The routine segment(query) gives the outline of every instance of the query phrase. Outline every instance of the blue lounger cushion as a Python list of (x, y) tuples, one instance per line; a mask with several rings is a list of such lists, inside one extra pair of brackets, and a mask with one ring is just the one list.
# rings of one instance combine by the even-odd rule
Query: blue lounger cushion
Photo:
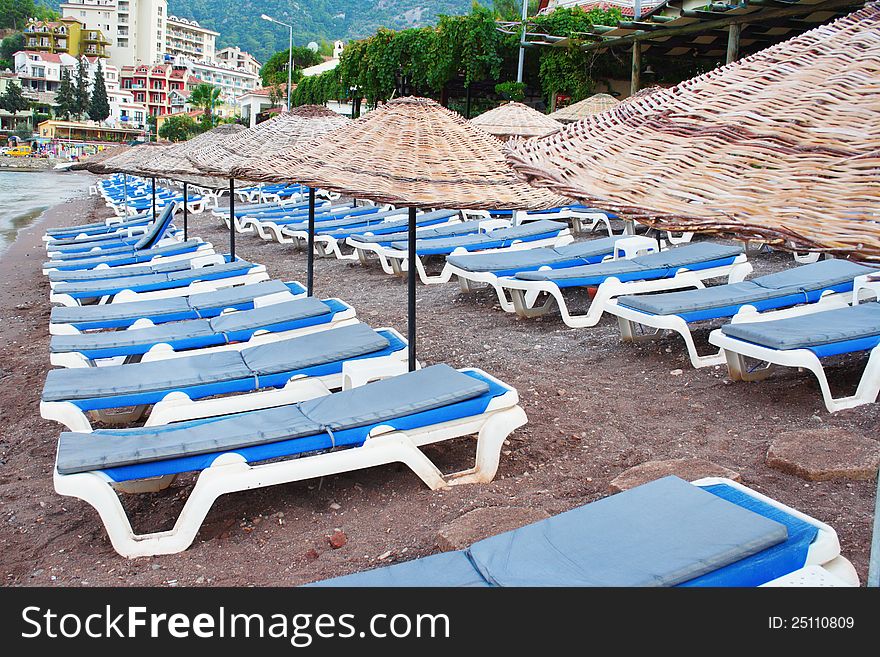
[(754, 306), (759, 310), (763, 310), (819, 300), (823, 291), (844, 292), (852, 290), (853, 280), (856, 276), (877, 271), (868, 267), (843, 260), (825, 260), (739, 283), (714, 286), (706, 288), (648, 295), (631, 295), (618, 298), (618, 304), (653, 315), (679, 315), (690, 321), (734, 315), (741, 306), (748, 304)]
[(49, 256), (52, 262), (76, 260), (87, 258), (104, 257), (115, 254), (131, 252), (136, 242), (140, 239), (140, 235), (129, 237), (124, 233), (119, 234), (111, 233), (105, 235), (75, 242), (67, 245), (62, 245), (54, 242), (49, 244)]
[[(416, 251), (421, 255), (438, 255), (453, 252), (456, 248), (475, 249), (499, 248), (511, 245), (515, 240), (528, 241), (551, 236), (569, 228), (565, 223), (547, 220), (539, 220), (522, 225), (508, 228), (502, 228), (479, 234), (427, 240), (416, 240)], [(393, 242), (391, 248), (402, 251), (407, 251), (409, 241)]]
[(582, 586), (644, 587), (651, 586), (756, 586), (804, 566), (808, 547), (817, 534), (817, 527), (724, 483), (700, 488), (671, 475), (539, 522), (477, 542), (463, 551), (439, 555), (321, 582), (319, 586)]
[(613, 253), (615, 244), (619, 237), (610, 237), (575, 243), (559, 247), (545, 247), (516, 251), (479, 253), (475, 254), (451, 255), (447, 257), (447, 263), (469, 272), (494, 272), (498, 275), (512, 275), (519, 271), (533, 270), (543, 266), (558, 267), (567, 267), (598, 262), (604, 257)]
[[(353, 211), (337, 218), (329, 218), (316, 223), (316, 231), (326, 231), (354, 226), (380, 224), (387, 218), (405, 215), (408, 210), (404, 208), (380, 212), (376, 212), (376, 208), (355, 208)], [(277, 222), (290, 230), (307, 230), (308, 226), (307, 218), (293, 222)], [(373, 210), (367, 213), (366, 210)]]
[[(356, 242), (368, 244), (378, 243), (385, 245), (408, 240), (407, 221), (393, 222), (398, 225), (387, 227), (387, 233), (382, 226), (351, 229), (347, 234), (341, 235), (342, 231), (335, 234), (338, 238), (349, 237)], [(450, 213), (432, 219), (428, 226), (417, 230), (417, 239), (421, 240), (462, 235), (469, 235), (479, 232), (483, 220), (472, 220), (453, 223), (435, 227), (431, 225), (436, 218), (442, 221), (456, 216), (459, 212), (449, 211), (441, 211)], [(435, 215), (440, 211), (425, 214)], [(417, 221), (417, 225), (425, 226), (424, 222), (420, 225)], [(420, 218), (425, 215), (419, 215)]]
[(858, 305), (763, 322), (728, 324), (721, 327), (721, 331), (728, 336), (751, 343), (778, 350), (808, 349), (820, 357), (871, 349), (880, 343), (880, 302), (871, 302)]
[[(240, 351), (224, 351), (177, 358), (172, 361), (155, 361), (96, 368), (53, 369), (48, 372), (42, 398), (45, 402), (89, 400), (88, 409), (123, 406), (117, 399), (125, 396), (127, 403), (132, 403), (136, 394), (140, 403), (154, 403), (172, 391), (178, 390), (190, 393), (187, 389), (225, 382), (249, 381), (246, 389), (284, 384), (295, 374), (327, 374), (340, 372), (344, 361), (369, 355), (374, 356), (402, 349), (406, 345), (392, 333), (375, 331), (365, 324), (360, 323), (247, 348)], [(196, 392), (193, 398), (224, 391), (213, 387)], [(100, 398), (108, 398), (109, 404), (96, 403)], [(235, 386), (228, 391), (240, 391), (242, 386)], [(334, 363), (332, 368), (321, 367)]]
[(679, 269), (685, 268), (694, 270), (729, 264), (742, 253), (741, 247), (721, 245), (709, 242), (700, 242), (683, 245), (666, 251), (641, 256), (628, 260), (620, 260), (566, 268), (547, 270), (518, 272), (515, 277), (522, 280), (541, 281), (552, 281), (564, 286), (576, 286), (599, 285), (607, 278), (615, 277), (622, 281), (641, 280), (674, 276)]
[(111, 279), (101, 279), (96, 281), (66, 282), (57, 284), (53, 291), (57, 294), (68, 294), (76, 298), (90, 298), (115, 294), (127, 289), (137, 292), (152, 291), (186, 286), (195, 281), (221, 279), (245, 274), (256, 265), (243, 260), (210, 265), (183, 271), (141, 276), (123, 276)]
[[(329, 228), (319, 227), (318, 234), (330, 236), (340, 240), (352, 236), (359, 236), (369, 233), (373, 236), (382, 235), (407, 235), (407, 232), (399, 232), (408, 228), (408, 217), (404, 215), (403, 218), (384, 221), (372, 221), (359, 225), (341, 228)], [(416, 215), (416, 227), (427, 227), (444, 222), (458, 215), (458, 211), (446, 210), (437, 210)], [(425, 233), (429, 234), (432, 229), (424, 228)], [(419, 239), (424, 237), (420, 230)], [(454, 226), (463, 226), (459, 223)], [(372, 241), (376, 241), (375, 236)]]
[(146, 353), (153, 345), (166, 343), (177, 349), (189, 349), (213, 346), (248, 340), (257, 331), (281, 332), (330, 322), (335, 314), (349, 308), (338, 301), (329, 299), (325, 302), (311, 297), (307, 297), (223, 315), (208, 319), (195, 319), (149, 327), (115, 331), (53, 336), (50, 341), (50, 351), (54, 353), (78, 352), (89, 358), (106, 358), (121, 355), (133, 355)]
[[(79, 261), (64, 261), (56, 263), (50, 262), (44, 263), (44, 268), (56, 268), (49, 272), (49, 281), (56, 282), (86, 280), (96, 280), (124, 275), (141, 275), (186, 269), (190, 268), (189, 259), (167, 260), (169, 256), (176, 256), (188, 254), (195, 258), (197, 250), (205, 244), (201, 240), (194, 239), (174, 244), (103, 258), (98, 258)], [(150, 261), (159, 256), (164, 259), (154, 263)], [(107, 265), (107, 267), (95, 268), (99, 265)]]
[(257, 297), (286, 292), (296, 295), (304, 294), (306, 290), (300, 284), (271, 280), (252, 284), (229, 287), (214, 291), (194, 294), (187, 297), (173, 297), (125, 303), (62, 307), (58, 306), (52, 308), (50, 318), (51, 323), (71, 324), (79, 330), (106, 328), (125, 328), (140, 318), (146, 318), (156, 323), (214, 317), (227, 308), (245, 310), (253, 308), (253, 301)]
[[(118, 481), (115, 476), (149, 476), (144, 472), (169, 471), (184, 472), (198, 462), (199, 469), (209, 466), (215, 455), (236, 450), (249, 461), (270, 458), (270, 450), (247, 451), (252, 448), (274, 444), (289, 456), (314, 450), (362, 444), (371, 428), (383, 424), (407, 426), (409, 417), (424, 427), (425, 420), (442, 421), (430, 411), (442, 409), (448, 411), (440, 416), (448, 416), (458, 410), (468, 416), (482, 411), (465, 402), (479, 399), (484, 410), (489, 399), (481, 399), (494, 393), (489, 383), (477, 376), (457, 371), (445, 365), (437, 365), (319, 398), (290, 405), (157, 427), (95, 431), (91, 433), (63, 432), (59, 438), (56, 466), (60, 475), (101, 470)], [(199, 455), (210, 455), (210, 461), (191, 459)], [(130, 471), (107, 472), (111, 469), (119, 470), (131, 466)], [(141, 466), (156, 464), (155, 469)]]

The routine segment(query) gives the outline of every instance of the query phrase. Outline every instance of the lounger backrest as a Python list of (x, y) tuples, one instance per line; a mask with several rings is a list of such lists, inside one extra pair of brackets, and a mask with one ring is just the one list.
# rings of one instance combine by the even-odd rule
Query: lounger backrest
[(763, 287), (772, 289), (793, 288), (811, 291), (829, 288), (851, 281), (857, 276), (865, 274), (878, 273), (877, 269), (840, 259), (832, 259), (804, 265), (752, 279), (754, 283)]
[(307, 297), (242, 311), (221, 315), (210, 320), (212, 329), (219, 334), (256, 328), (286, 322), (292, 322), (327, 314), (331, 312), (331, 307), (326, 303), (313, 297)]
[(151, 227), (135, 244), (133, 248), (136, 250), (149, 248), (163, 238), (173, 218), (176, 207), (176, 203), (167, 203), (164, 207), (160, 215)]

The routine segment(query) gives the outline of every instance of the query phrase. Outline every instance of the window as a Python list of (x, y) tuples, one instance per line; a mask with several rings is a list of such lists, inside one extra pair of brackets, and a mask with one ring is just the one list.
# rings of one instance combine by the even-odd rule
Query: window
[(79, 12), (81, 17), (85, 17), (86, 16), (86, 12), (85, 11), (81, 11)]

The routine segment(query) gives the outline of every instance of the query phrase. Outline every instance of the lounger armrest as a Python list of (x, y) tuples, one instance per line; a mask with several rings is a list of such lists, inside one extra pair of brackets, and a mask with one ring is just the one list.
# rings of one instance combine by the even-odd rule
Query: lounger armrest
[[(408, 371), (408, 362), (392, 355), (378, 358), (351, 360), (344, 363), (342, 369), (342, 390), (347, 390), (365, 385), (372, 382), (401, 375)], [(415, 369), (421, 369), (421, 365), (417, 361)]]

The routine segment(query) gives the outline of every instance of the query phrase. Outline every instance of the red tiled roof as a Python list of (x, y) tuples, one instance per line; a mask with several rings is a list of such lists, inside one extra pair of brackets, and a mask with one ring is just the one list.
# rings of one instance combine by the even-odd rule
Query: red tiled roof
[(60, 55), (61, 54), (44, 52), (34, 51), (29, 51), (25, 50), (18, 52), (23, 52), (30, 56), (31, 55), (35, 55), (39, 57), (41, 61), (45, 62), (60, 63), (62, 62)]

